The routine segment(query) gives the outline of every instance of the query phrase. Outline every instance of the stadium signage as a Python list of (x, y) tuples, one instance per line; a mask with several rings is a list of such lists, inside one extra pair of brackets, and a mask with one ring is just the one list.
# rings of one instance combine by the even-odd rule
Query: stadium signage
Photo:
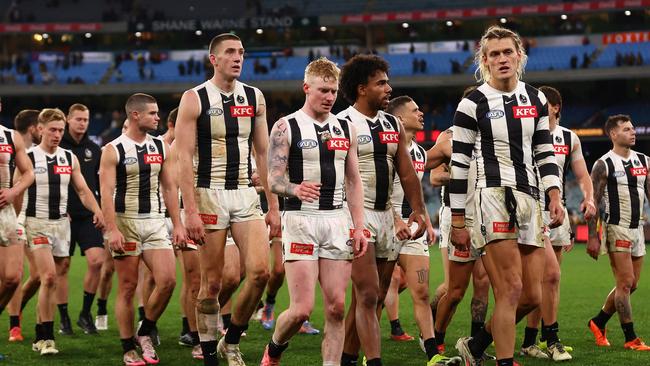
[(201, 30), (205, 31), (222, 30), (235, 30), (265, 28), (286, 28), (304, 26), (313, 26), (318, 24), (318, 17), (313, 17), (265, 16), (266, 17), (234, 18), (200, 19), (170, 20), (156, 20), (149, 22), (135, 22), (129, 24), (129, 31), (150, 31), (155, 32), (178, 31), (192, 31)]
[(650, 42), (650, 31), (642, 31), (638, 32), (627, 32), (607, 34), (603, 34), (603, 38), (602, 41), (604, 45), (611, 44), (635, 43), (646, 42)]
[(105, 23), (17, 23), (15, 24), (0, 24), (0, 33), (36, 33), (40, 32), (59, 33), (69, 33), (90, 32), (101, 31), (104, 27)]

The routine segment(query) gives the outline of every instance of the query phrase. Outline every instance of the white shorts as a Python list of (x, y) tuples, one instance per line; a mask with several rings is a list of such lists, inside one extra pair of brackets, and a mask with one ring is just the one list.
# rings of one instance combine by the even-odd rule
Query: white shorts
[(225, 244), (227, 246), (237, 245), (236, 244), (231, 234), (231, 232), (229, 228), (227, 232), (227, 236)]
[[(400, 249), (398, 254), (412, 255), (425, 256), (429, 257), (429, 247), (427, 239), (426, 232), (424, 236), (423, 234), (420, 238), (414, 240), (408, 239), (400, 241), (395, 237), (395, 241)], [(417, 227), (417, 223), (412, 223), (410, 227), (411, 231), (415, 230)], [(404, 219), (405, 224), (409, 220)]]
[(13, 205), (9, 204), (0, 210), (0, 246), (5, 247), (14, 244), (18, 244), (18, 240), (17, 231), (19, 229), (17, 219)]
[(231, 190), (203, 188), (197, 187), (195, 190), (195, 196), (200, 216), (206, 229), (215, 230), (219, 230), (228, 228), (232, 222), (240, 222), (263, 219), (259, 196), (254, 187)]
[(601, 248), (601, 253), (612, 252), (625, 252), (630, 253), (634, 257), (640, 257), (646, 255), (645, 239), (643, 227), (632, 229), (617, 225), (603, 224), (603, 236)]
[(353, 227), (348, 211), (341, 209), (330, 211), (320, 211), (316, 213), (309, 213), (298, 211), (286, 211), (282, 213), (282, 233), (283, 255), (284, 261), (305, 260), (316, 260), (323, 258), (337, 260), (352, 260), (354, 255), (350, 234)]
[[(192, 250), (198, 250), (198, 245), (196, 244), (188, 237), (186, 242), (186, 246), (183, 248), (174, 248), (176, 249), (185, 251)], [(168, 235), (169, 240), (173, 243), (172, 238), (173, 240), (172, 235), (173, 225), (171, 220), (172, 219), (168, 217), (166, 218), (165, 219), (165, 224), (167, 229)], [(184, 211), (182, 208), (180, 211), (180, 218), (184, 225), (185, 222), (185, 218)]]
[[(548, 229), (549, 233), (548, 236), (553, 246), (562, 247), (571, 245), (571, 239), (572, 231), (567, 209), (564, 207), (564, 220), (562, 225), (556, 228)], [(545, 226), (548, 226), (550, 222), (550, 211), (543, 211), (543, 217)]]
[(484, 241), (474, 244), (477, 248), (481, 248), (485, 245), (495, 240), (514, 239), (520, 244), (540, 247), (544, 247), (543, 237), (544, 225), (539, 201), (525, 193), (512, 189), (517, 206), (516, 215), (518, 225), (509, 229), (509, 219), (510, 215), (505, 206), (506, 188), (502, 187), (493, 187), (489, 188), (477, 188), (475, 198), (475, 217), (474, 229), (484, 237)]
[(462, 251), (456, 248), (450, 241), (447, 248), (448, 258), (451, 261), (464, 263), (478, 260), (485, 253), (483, 249), (484, 245), (484, 240), (482, 235), (480, 235), (480, 231), (477, 231), (474, 225), (473, 219), (465, 217), (465, 224), (470, 235), (471, 245), (469, 249), (470, 250)]
[(167, 235), (166, 223), (164, 218), (127, 218), (118, 215), (116, 218), (116, 224), (118, 229), (124, 237), (124, 253), (118, 253), (111, 251), (112, 257), (131, 256), (137, 256), (141, 255), (143, 251), (148, 250), (164, 249), (173, 250), (172, 244)]
[(65, 217), (57, 220), (41, 219), (33, 217), (26, 217), (25, 224), (25, 228), (29, 250), (35, 250), (49, 246), (54, 257), (69, 257), (71, 232), (69, 219)]
[(450, 207), (446, 206), (442, 206), (439, 210), (439, 248), (447, 248), (450, 240), (451, 216), (451, 212)]
[(375, 257), (381, 259), (386, 259), (389, 261), (396, 261), (399, 255), (399, 244), (394, 235), (394, 218), (392, 209), (380, 211), (364, 208), (365, 224), (370, 233), (369, 243), (374, 243), (375, 247)]

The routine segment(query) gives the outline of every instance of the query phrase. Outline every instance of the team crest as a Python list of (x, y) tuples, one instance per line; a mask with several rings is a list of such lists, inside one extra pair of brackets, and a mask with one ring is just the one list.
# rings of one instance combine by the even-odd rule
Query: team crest
[(521, 94), (519, 96), (521, 103), (526, 104), (528, 101), (526, 96)]
[(638, 166), (640, 164), (639, 160), (636, 160), (636, 158), (633, 162), (635, 166)]
[(86, 158), (90, 159), (91, 157), (92, 159), (92, 153), (90, 149), (86, 148), (84, 152)]
[(5, 138), (2, 136), (0, 136), (0, 143), (4, 143), (5, 142)]
[(561, 143), (562, 141), (561, 137), (559, 136), (555, 136), (555, 140), (557, 143)]
[(239, 95), (236, 98), (237, 102), (240, 103), (240, 104), (245, 102), (245, 100), (243, 96)]
[(422, 156), (420, 152), (418, 151), (417, 150), (416, 155), (417, 159), (420, 160), (422, 159)]
[(153, 145), (149, 145), (149, 151), (152, 153), (156, 152), (156, 150), (154, 146)]
[(383, 126), (387, 129), (391, 129), (391, 126), (388, 121), (383, 121)]
[(63, 165), (63, 164), (67, 163), (66, 162), (65, 158), (61, 156), (60, 158), (59, 156), (59, 164)]
[(332, 129), (335, 135), (341, 135), (341, 131), (338, 127), (334, 126), (333, 127)]

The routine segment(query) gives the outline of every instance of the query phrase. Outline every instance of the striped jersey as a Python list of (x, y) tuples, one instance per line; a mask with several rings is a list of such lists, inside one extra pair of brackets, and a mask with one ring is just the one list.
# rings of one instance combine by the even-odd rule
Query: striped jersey
[(559, 173), (554, 154), (549, 126), (547, 102), (543, 93), (520, 81), (513, 92), (502, 92), (485, 83), (461, 100), (454, 117), (453, 149), (451, 167), (451, 177), (449, 186), (451, 208), (453, 212), (463, 213), (465, 209), (469, 163), (473, 154), (477, 156), (477, 188), (494, 187), (510, 187), (538, 198), (539, 193), (536, 176), (535, 167), (539, 169), (542, 185), (545, 191), (553, 187), (560, 188)]
[(315, 120), (299, 109), (298, 111), (284, 118), (289, 126), (287, 135), (289, 146), (288, 168), (286, 173), (290, 183), (299, 184), (304, 181), (317, 182), (321, 183), (319, 199), (313, 202), (303, 202), (296, 197), (287, 197), (283, 208), (288, 211), (315, 211), (340, 209), (343, 205), (345, 164), (350, 146), (350, 128), (347, 120), (339, 120), (332, 113), (323, 123)]
[[(563, 202), (566, 203), (565, 190), (566, 176), (572, 162), (584, 159), (582, 154), (580, 142), (578, 136), (571, 130), (558, 125), (554, 129), (551, 133), (556, 161), (559, 169), (560, 187), (560, 192)], [(545, 211), (549, 211), (549, 206), (550, 198), (547, 193), (545, 193), (543, 202)], [(573, 150), (573, 146), (577, 144), (576, 150)]]
[(258, 89), (235, 80), (234, 91), (228, 93), (220, 89), (209, 80), (192, 89), (198, 96), (200, 112), (197, 124), (196, 146), (193, 158), (193, 168), (196, 186), (204, 188), (238, 189), (252, 186), (251, 150), (254, 132), (256, 114), (258, 103), (263, 100), (263, 96)]
[(14, 166), (15, 153), (14, 136), (14, 130), (5, 127), (0, 124), (0, 188), (4, 189), (12, 187), (12, 178)]
[[(406, 197), (398, 175), (395, 175), (393, 186), (393, 191), (391, 199), (393, 208), (399, 216), (405, 219), (409, 217), (412, 212), (412, 209)], [(424, 173), (424, 169), (426, 162), (426, 152), (423, 147), (418, 144), (414, 141), (411, 141), (409, 148), (410, 157), (419, 180), (422, 180)]]
[(114, 195), (115, 213), (121, 216), (131, 218), (164, 218), (164, 207), (161, 198), (159, 177), (163, 163), (167, 158), (162, 138), (152, 136), (147, 134), (143, 142), (137, 143), (123, 133), (122, 135), (108, 144), (115, 150), (117, 156), (116, 175), (116, 183)]
[[(466, 208), (465, 215), (466, 219), (473, 219), (474, 211), (474, 203), (476, 180), (476, 174), (477, 170), (476, 161), (476, 157), (472, 156), (469, 167), (468, 172), (468, 182), (466, 200)], [(441, 191), (442, 207), (450, 207), (450, 202), (449, 191), (448, 186), (442, 186)]]
[(393, 187), (395, 171), (395, 157), (398, 149), (400, 125), (395, 117), (382, 111), (378, 112), (374, 118), (369, 118), (351, 106), (338, 114), (337, 118), (349, 120), (355, 128), (357, 135), (357, 144), (359, 160), (359, 169), (364, 191), (364, 208), (382, 211), (388, 209)]
[(610, 151), (598, 160), (605, 164), (607, 177), (607, 183), (603, 198), (605, 205), (605, 219), (608, 224), (618, 225), (633, 229), (638, 227), (643, 212), (645, 187), (650, 161), (647, 155), (631, 150), (628, 158), (624, 158), (610, 150)]
[(27, 154), (32, 163), (35, 179), (33, 183), (28, 187), (27, 192), (23, 199), (23, 209), (26, 217), (33, 217), (44, 219), (56, 220), (65, 216), (67, 212), (68, 192), (72, 171), (78, 166), (78, 162), (71, 151), (58, 147), (53, 154), (47, 154), (40, 146), (36, 146), (29, 149)]

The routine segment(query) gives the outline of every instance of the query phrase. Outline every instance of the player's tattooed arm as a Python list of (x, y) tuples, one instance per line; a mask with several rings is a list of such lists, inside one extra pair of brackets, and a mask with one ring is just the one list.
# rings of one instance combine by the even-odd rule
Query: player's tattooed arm
[(279, 119), (273, 127), (270, 134), (270, 141), (268, 157), (268, 168), (269, 184), (272, 192), (282, 196), (295, 196), (294, 190), (296, 185), (289, 182), (285, 174), (287, 169), (289, 150), (289, 145), (287, 133), (288, 126), (285, 120)]
[[(594, 188), (594, 202), (600, 202), (604, 194), (607, 182), (607, 171), (606, 166), (604, 162), (599, 160), (595, 164), (591, 174), (592, 183)], [(589, 237), (597, 237), (597, 222), (599, 217), (598, 213), (588, 221)]]

